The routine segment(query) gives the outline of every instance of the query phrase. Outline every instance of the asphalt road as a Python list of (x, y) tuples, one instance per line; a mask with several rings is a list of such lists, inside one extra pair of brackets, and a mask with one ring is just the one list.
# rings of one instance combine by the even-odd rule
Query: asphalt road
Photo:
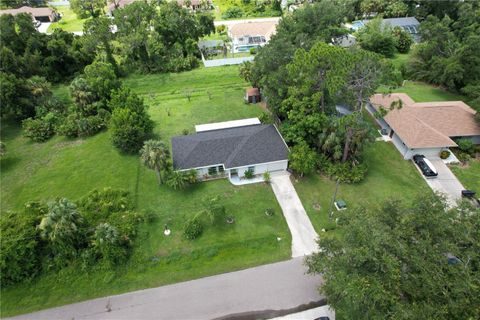
[(269, 315), (277, 315), (271, 311), (292, 310), (306, 304), (317, 302), (323, 299), (316, 290), (322, 279), (318, 276), (305, 275), (306, 268), (303, 264), (303, 257), (286, 261), (257, 267), (244, 270), (156, 288), (137, 291), (119, 295), (92, 300), (19, 316), (12, 319), (76, 319), (166, 319), (173, 320), (229, 318), (248, 319), (247, 315), (264, 314), (267, 310)]

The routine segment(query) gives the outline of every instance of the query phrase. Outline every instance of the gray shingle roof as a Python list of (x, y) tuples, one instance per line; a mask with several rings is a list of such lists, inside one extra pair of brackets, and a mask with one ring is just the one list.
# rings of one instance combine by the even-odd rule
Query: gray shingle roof
[(172, 138), (172, 146), (173, 164), (174, 168), (178, 170), (210, 166), (224, 164), (225, 168), (231, 168), (269, 162), (284, 160), (288, 159), (288, 149), (279, 133), (273, 125), (251, 125), (247, 126), (200, 132), (192, 135), (178, 136)]
[(389, 24), (393, 27), (397, 26), (401, 27), (406, 26), (417, 26), (420, 24), (418, 20), (414, 17), (403, 17), (401, 18), (391, 18), (383, 19), (383, 22)]

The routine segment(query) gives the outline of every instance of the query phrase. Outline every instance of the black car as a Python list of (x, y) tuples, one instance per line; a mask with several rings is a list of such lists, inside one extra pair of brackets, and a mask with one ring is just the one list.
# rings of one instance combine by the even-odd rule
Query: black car
[(438, 172), (437, 171), (431, 162), (422, 155), (413, 155), (413, 160), (418, 167), (419, 167), (422, 172), (424, 176), (432, 178), (438, 176)]

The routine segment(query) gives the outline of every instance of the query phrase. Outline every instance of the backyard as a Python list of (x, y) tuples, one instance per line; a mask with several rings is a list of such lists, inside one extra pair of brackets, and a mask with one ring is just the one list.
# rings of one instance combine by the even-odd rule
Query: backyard
[[(20, 210), (25, 202), (31, 200), (46, 200), (61, 197), (77, 200), (93, 189), (108, 187), (127, 189), (133, 195), (138, 209), (153, 213), (156, 218), (152, 223), (142, 226), (130, 262), (114, 270), (104, 269), (83, 272), (77, 263), (57, 272), (44, 274), (29, 282), (9, 287), (3, 287), (1, 293), (1, 312), (3, 317), (97, 297), (187, 280), (290, 258), (290, 233), (270, 186), (263, 184), (235, 187), (225, 180), (202, 183), (184, 191), (175, 191), (157, 185), (154, 172), (141, 165), (137, 156), (122, 155), (111, 145), (109, 132), (104, 132), (89, 138), (71, 140), (57, 136), (43, 144), (32, 143), (22, 136), (19, 125), (2, 123), (2, 139), (7, 145), (7, 155), (1, 158), (1, 196), (2, 210)], [(185, 130), (192, 132), (194, 124), (258, 116), (261, 111), (259, 107), (242, 103), (245, 84), (238, 76), (238, 66), (212, 69), (198, 69), (187, 73), (140, 76), (133, 76), (124, 80), (125, 84), (144, 97), (156, 126), (154, 133), (170, 144), (170, 136), (181, 134)], [(228, 214), (235, 217), (235, 224), (207, 228), (201, 237), (193, 241), (184, 240), (182, 233), (186, 219), (198, 213), (201, 201), (207, 196), (221, 195)], [(67, 86), (55, 87), (55, 94), (68, 102)], [(173, 232), (168, 238), (162, 234), (166, 223)], [(273, 208), (276, 214), (271, 217), (264, 214), (267, 208)], [(191, 97), (188, 101), (186, 90)]]
[(65, 31), (72, 32), (78, 32), (83, 31), (83, 25), (86, 19), (81, 19), (77, 18), (76, 14), (71, 10), (70, 6), (57, 6), (56, 9), (61, 15), (61, 19), (58, 21), (51, 24), (48, 29), (48, 32), (53, 32), (57, 27)]

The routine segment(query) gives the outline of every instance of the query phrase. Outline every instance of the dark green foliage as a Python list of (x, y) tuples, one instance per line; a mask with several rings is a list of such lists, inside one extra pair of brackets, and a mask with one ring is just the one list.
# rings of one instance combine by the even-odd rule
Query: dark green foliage
[(380, 18), (373, 19), (364, 27), (358, 31), (357, 39), (361, 47), (366, 50), (378, 53), (386, 57), (393, 57), (395, 53), (396, 49), (396, 40), (392, 32), (392, 29), (387, 25), (382, 24), (382, 19)]
[(318, 159), (316, 152), (312, 149), (304, 142), (301, 142), (292, 147), (289, 156), (289, 164), (290, 168), (301, 175), (312, 173), (315, 169), (317, 165)]
[(54, 135), (54, 128), (52, 123), (44, 119), (40, 118), (35, 119), (29, 118), (22, 121), (23, 135), (28, 138), (35, 142), (45, 142)]
[(411, 45), (413, 44), (413, 40), (410, 34), (408, 33), (403, 29), (399, 27), (395, 27), (392, 31), (395, 39), (395, 44), (396, 48), (399, 53), (408, 53), (410, 50)]
[(475, 146), (472, 140), (467, 138), (464, 138), (456, 140), (457, 145), (460, 150), (471, 155), (475, 152)]
[(249, 170), (244, 171), (244, 175), (246, 179), (252, 179), (254, 176), (254, 171), (251, 169), (247, 169)]
[(48, 204), (48, 211), (44, 216), (38, 226), (41, 238), (46, 241), (48, 249), (56, 265), (60, 266), (64, 266), (71, 260), (77, 257), (78, 250), (82, 248), (85, 244), (85, 234), (83, 230), (84, 224), (84, 220), (74, 203), (64, 198), (60, 198), (53, 201)]
[(197, 176), (196, 170), (192, 170), (188, 171), (170, 171), (167, 178), (166, 182), (165, 182), (167, 186), (175, 190), (179, 190), (187, 188), (187, 187), (196, 182), (196, 174)]
[(93, 249), (100, 255), (102, 259), (106, 262), (112, 267), (119, 264), (124, 263), (127, 257), (127, 252), (126, 247), (122, 244), (122, 240), (118, 231), (116, 228), (107, 223), (100, 223), (95, 229), (93, 240)]
[[(320, 251), (307, 258), (308, 272), (321, 274), (323, 279), (320, 289), (333, 308), (345, 319), (474, 319), (480, 318), (480, 288), (478, 284), (478, 269), (480, 265), (480, 210), (471, 207), (465, 203), (448, 210), (444, 199), (429, 194), (424, 194), (414, 200), (412, 205), (393, 200), (388, 201), (373, 209), (347, 210), (338, 215), (338, 226), (347, 231), (341, 237), (321, 237), (319, 241)], [(456, 263), (449, 262), (448, 257), (457, 257)]]
[(135, 153), (140, 150), (145, 140), (151, 135), (153, 128), (153, 123), (148, 114), (142, 99), (128, 89), (122, 88), (113, 93), (112, 99), (109, 104), (110, 107), (113, 111), (110, 121), (109, 128), (112, 132), (112, 142), (114, 146), (127, 153)]
[(212, 225), (217, 225), (223, 222), (224, 222), (225, 218), (226, 212), (225, 206), (221, 203), (221, 200), (219, 196), (218, 196), (210, 198), (204, 199), (204, 211), (209, 220)]
[(231, 6), (222, 14), (222, 18), (225, 19), (241, 18), (244, 14), (243, 10), (239, 7), (237, 6)]
[(137, 71), (152, 72), (160, 71), (162, 72), (190, 70), (198, 65), (198, 49), (196, 43), (200, 37), (209, 34), (215, 30), (213, 23), (213, 17), (205, 13), (196, 15), (172, 2), (150, 3), (138, 1), (116, 10), (114, 23), (118, 28), (116, 36), (121, 45), (122, 53), (125, 57), (126, 68)]
[(451, 154), (450, 151), (446, 150), (442, 150), (440, 153), (440, 158), (443, 159), (447, 159), (450, 155)]
[(185, 223), (183, 235), (188, 240), (193, 240), (199, 237), (203, 232), (204, 227), (203, 226), (202, 222), (197, 218), (194, 218), (190, 219)]
[(480, 82), (480, 47), (480, 38), (478, 30), (480, 29), (480, 6), (478, 2), (463, 2), (456, 6), (458, 17), (448, 16), (429, 16), (421, 23), (420, 32), (422, 39), (422, 43), (418, 44), (413, 51), (412, 57), (408, 64), (408, 72), (416, 79), (444, 86), (451, 90), (462, 91), (473, 100), (473, 104), (477, 105), (479, 94), (478, 86)]
[(105, 0), (70, 0), (70, 5), (72, 9), (76, 14), (79, 18), (83, 19), (91, 17), (95, 18), (100, 16), (103, 12), (103, 8), (105, 7)]
[(40, 220), (41, 216), (46, 213), (46, 207), (35, 202), (25, 204), (25, 210), (21, 214), (10, 212), (4, 212), (0, 217), (0, 228), (2, 239), (0, 242), (0, 278), (3, 286), (7, 286), (33, 277), (40, 271), (38, 265), (41, 258), (40, 253), (40, 245), (38, 232), (36, 226)]
[(318, 168), (333, 180), (338, 180), (342, 183), (357, 183), (361, 182), (364, 178), (367, 172), (367, 168), (366, 164), (358, 164), (356, 165), (349, 162), (341, 163), (333, 163), (327, 160), (321, 162)]

